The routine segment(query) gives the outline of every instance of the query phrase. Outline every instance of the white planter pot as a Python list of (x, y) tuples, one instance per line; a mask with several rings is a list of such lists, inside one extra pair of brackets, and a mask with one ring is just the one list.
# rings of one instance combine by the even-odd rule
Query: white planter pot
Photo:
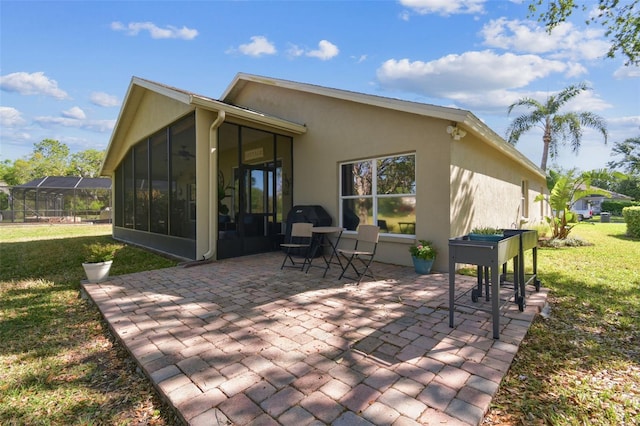
[(88, 281), (94, 283), (100, 282), (106, 280), (109, 275), (109, 272), (113, 261), (105, 261), (107, 262), (91, 263), (84, 263), (82, 264), (86, 274)]

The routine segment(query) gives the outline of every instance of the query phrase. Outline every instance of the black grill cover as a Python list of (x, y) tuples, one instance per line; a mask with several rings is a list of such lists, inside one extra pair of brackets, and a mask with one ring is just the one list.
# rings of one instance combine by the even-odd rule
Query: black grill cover
[[(332, 219), (331, 217), (322, 206), (316, 205), (299, 205), (293, 207), (287, 215), (285, 241), (290, 241), (292, 224), (302, 222), (311, 223), (315, 226), (332, 226)], [(299, 254), (294, 252), (292, 249), (292, 253)]]

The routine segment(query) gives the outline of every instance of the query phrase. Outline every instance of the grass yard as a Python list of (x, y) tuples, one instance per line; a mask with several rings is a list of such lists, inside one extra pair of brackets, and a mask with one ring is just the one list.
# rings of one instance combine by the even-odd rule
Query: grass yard
[[(149, 382), (140, 374), (124, 349), (112, 340), (96, 308), (79, 298), (79, 283), (85, 277), (81, 263), (84, 244), (93, 242), (110, 243), (111, 226), (67, 225), (0, 226), (0, 425), (169, 425), (174, 423), (172, 413), (161, 404)], [(175, 262), (137, 248), (122, 245), (111, 271), (112, 275), (172, 266)]]
[(575, 227), (570, 236), (590, 242), (592, 246), (555, 249), (538, 249), (538, 270), (544, 287), (550, 288), (551, 316), (547, 319), (539, 318), (534, 322), (493, 402), (485, 424), (548, 425), (640, 425), (640, 241), (625, 237), (626, 225), (618, 223), (585, 223)]
[[(78, 297), (79, 283), (85, 277), (81, 266), (83, 245), (90, 242), (110, 243), (110, 226), (49, 225), (0, 227), (0, 425), (171, 425), (175, 423), (174, 415), (160, 403), (150, 383), (139, 373), (125, 351), (111, 338), (96, 308)], [(551, 316), (546, 319), (540, 317), (533, 324), (495, 398), (485, 421), (489, 425), (640, 425), (640, 241), (626, 238), (624, 224), (586, 222), (577, 226), (571, 234), (591, 242), (591, 246), (538, 250), (539, 272), (544, 287), (550, 288)], [(172, 266), (175, 262), (140, 249), (122, 245), (110, 274), (115, 275)]]

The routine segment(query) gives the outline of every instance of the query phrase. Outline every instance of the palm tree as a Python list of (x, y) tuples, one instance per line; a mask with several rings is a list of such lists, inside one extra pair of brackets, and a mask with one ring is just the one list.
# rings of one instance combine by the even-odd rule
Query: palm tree
[(518, 141), (522, 134), (537, 126), (543, 128), (543, 153), (540, 167), (546, 171), (548, 155), (550, 151), (552, 157), (557, 156), (559, 144), (564, 144), (569, 140), (573, 152), (577, 154), (580, 147), (582, 135), (582, 128), (586, 126), (601, 131), (606, 145), (608, 136), (605, 119), (590, 112), (570, 112), (562, 114), (559, 111), (567, 102), (582, 92), (589, 89), (585, 83), (575, 84), (564, 89), (555, 95), (549, 96), (544, 104), (532, 98), (523, 98), (508, 107), (509, 115), (515, 107), (520, 106), (528, 107), (530, 111), (514, 119), (507, 131), (507, 141), (514, 146)]

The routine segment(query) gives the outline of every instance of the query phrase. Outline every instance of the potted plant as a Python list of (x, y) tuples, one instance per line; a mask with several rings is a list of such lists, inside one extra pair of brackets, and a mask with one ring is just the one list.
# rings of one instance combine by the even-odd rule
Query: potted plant
[(99, 282), (103, 281), (107, 278), (116, 253), (120, 246), (114, 243), (100, 244), (102, 243), (94, 243), (85, 245), (85, 260), (82, 264), (89, 282)]
[(495, 242), (500, 240), (504, 237), (503, 230), (498, 228), (485, 226), (486, 227), (476, 227), (472, 229), (468, 236), (472, 240), (488, 241)]
[(413, 245), (409, 249), (413, 262), (416, 273), (421, 274), (429, 274), (433, 264), (437, 255), (437, 251), (431, 241), (423, 240), (419, 240), (417, 244)]

